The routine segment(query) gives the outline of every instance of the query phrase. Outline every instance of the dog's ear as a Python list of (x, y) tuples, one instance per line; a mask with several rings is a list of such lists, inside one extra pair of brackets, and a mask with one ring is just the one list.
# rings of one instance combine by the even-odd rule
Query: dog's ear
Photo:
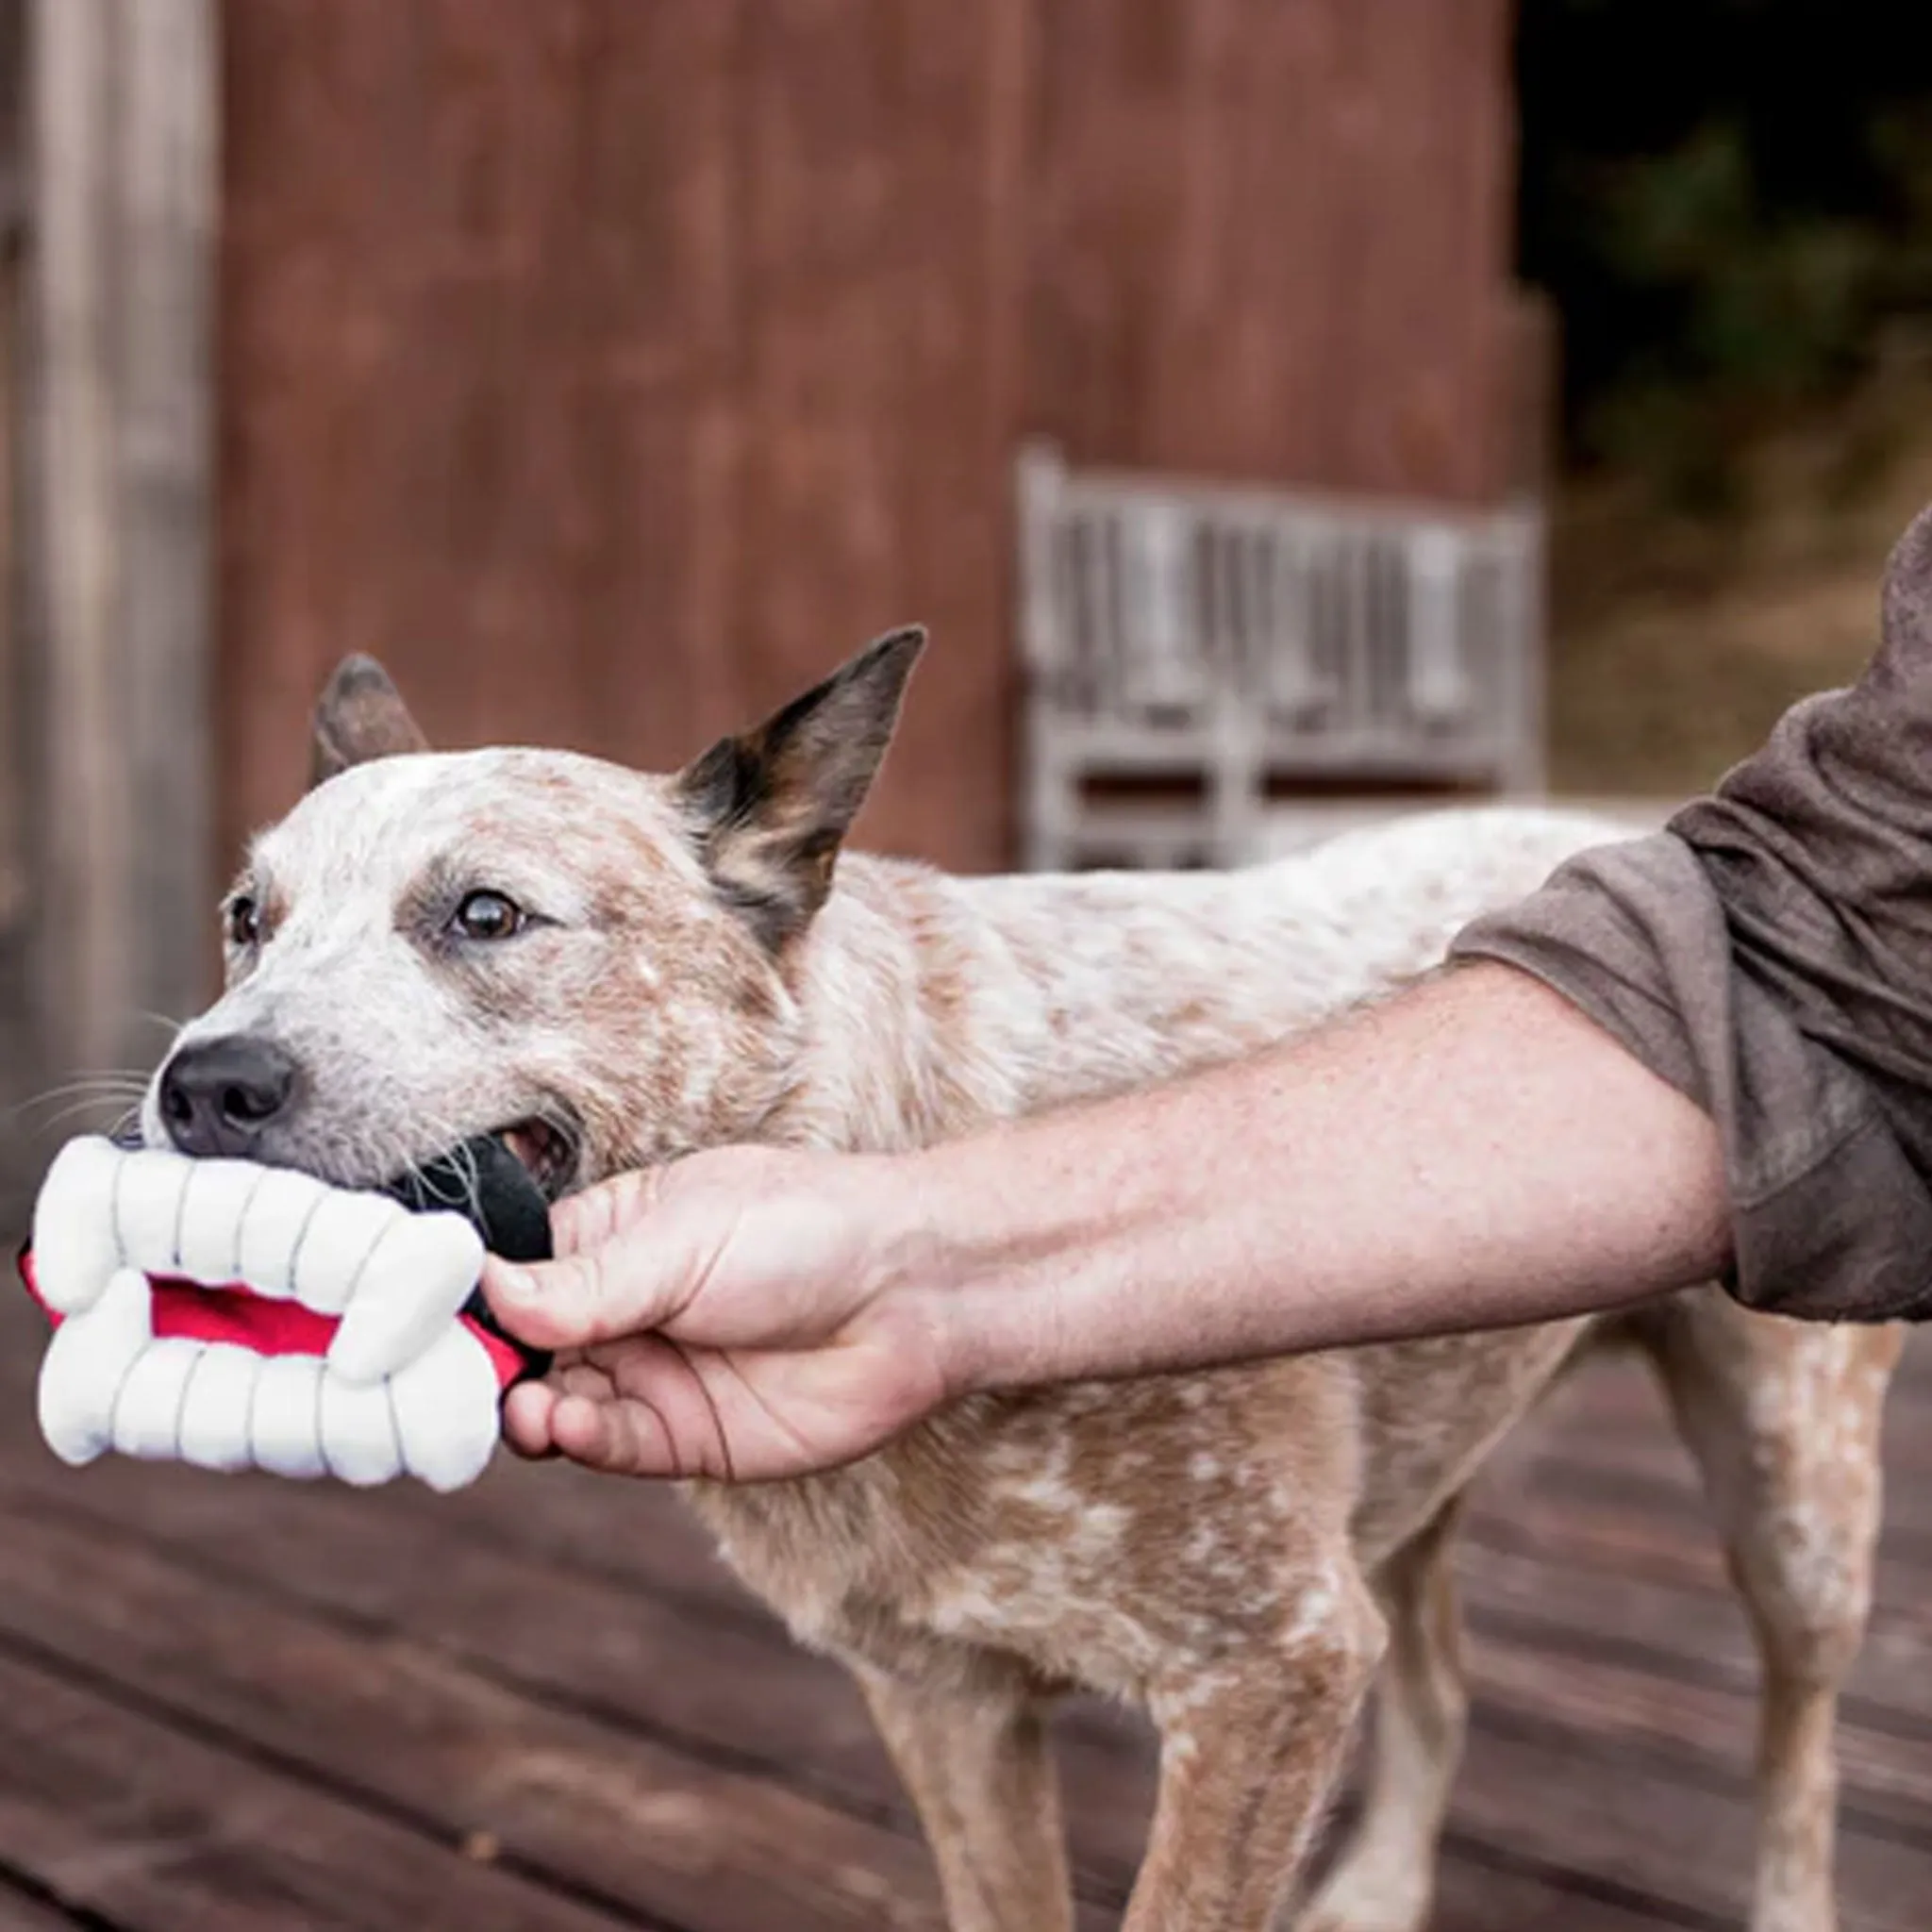
[(353, 765), (386, 757), (427, 750), (427, 742), (384, 668), (372, 657), (357, 655), (343, 658), (328, 680), (314, 710), (310, 786), (318, 785)]
[(874, 642), (823, 683), (792, 701), (750, 734), (719, 741), (675, 779), (676, 796), (691, 819), (707, 866), (721, 894), (746, 916), (774, 951), (806, 927), (828, 893), (839, 846), (864, 800), (893, 731), (908, 677), (926, 640), (923, 627), (895, 630)]

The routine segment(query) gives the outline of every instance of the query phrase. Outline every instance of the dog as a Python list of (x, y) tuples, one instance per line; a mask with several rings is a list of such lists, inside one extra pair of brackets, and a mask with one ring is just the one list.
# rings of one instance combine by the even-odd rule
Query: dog
[[(922, 634), (888, 635), (765, 723), (665, 776), (542, 749), (430, 753), (386, 674), (365, 658), (345, 662), (317, 706), (315, 785), (253, 848), (225, 908), (226, 991), (177, 1037), (142, 1106), (147, 1140), (298, 1166), (340, 1185), (369, 1185), (477, 1132), (499, 1132), (553, 1198), (623, 1170), (735, 1140), (858, 1150), (905, 1149), (1221, 1061), (1298, 1033), (1432, 972), (1463, 922), (1529, 892), (1571, 852), (1624, 834), (1604, 821), (1538, 809), (1448, 812), (1342, 837), (1308, 854), (1236, 873), (963, 878), (840, 850), (890, 741)], [(1754, 1932), (1831, 1932), (1835, 1696), (1863, 1635), (1880, 1503), (1879, 1419), (1900, 1334), (1753, 1316), (1712, 1288), (1665, 1299), (1613, 1324), (1574, 1322), (962, 1401), (854, 1467), (799, 1481), (688, 1487), (727, 1560), (804, 1641), (852, 1669), (924, 1823), (955, 1932), (1065, 1932), (1073, 1909), (1042, 1708), (1076, 1686), (1143, 1706), (1161, 1737), (1158, 1809), (1125, 1923), (1130, 1932), (1263, 1932), (1291, 1901), (1371, 1685), (1378, 1687), (1374, 1754), (1356, 1833), (1295, 1923), (1302, 1932), (1420, 1932), (1466, 1716), (1449, 1559), (1458, 1502), (1490, 1450), (1583, 1353), (1614, 1338), (1649, 1353), (1707, 1480), (1764, 1660)], [(179, 1100), (210, 1056), (225, 1070), (214, 1112)]]

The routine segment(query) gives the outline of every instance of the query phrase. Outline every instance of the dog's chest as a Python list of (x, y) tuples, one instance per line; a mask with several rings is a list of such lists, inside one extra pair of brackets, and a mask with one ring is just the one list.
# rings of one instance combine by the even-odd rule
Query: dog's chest
[[(729, 1563), (806, 1643), (885, 1669), (927, 1676), (975, 1653), (995, 1652), (1022, 1661), (1038, 1677), (1132, 1696), (1175, 1667), (1269, 1638), (1310, 1614), (1337, 1585), (1330, 1562), (1352, 1493), (1353, 1469), (1320, 1366), (1306, 1363), (1048, 1394), (972, 1406), (840, 1475), (753, 1490), (705, 1490), (693, 1497)], [(1318, 1400), (1268, 1402), (1276, 1427), (1259, 1427), (1254, 1391), (1264, 1381), (1306, 1387)]]

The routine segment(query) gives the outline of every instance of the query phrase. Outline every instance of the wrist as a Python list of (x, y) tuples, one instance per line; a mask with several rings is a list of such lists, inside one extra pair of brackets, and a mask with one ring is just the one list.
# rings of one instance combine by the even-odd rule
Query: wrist
[[(1133, 1247), (1138, 1204), (1108, 1188), (1101, 1204), (1066, 1169), (1064, 1142), (1075, 1127), (1062, 1116), (1050, 1132), (1023, 1124), (891, 1158), (888, 1212), (876, 1225), (878, 1263), (874, 1307), (881, 1319), (920, 1334), (950, 1397), (1061, 1381), (1110, 1371), (1120, 1334), (1096, 1330), (1091, 1317), (1114, 1304), (1107, 1286), (1120, 1273), (1118, 1250)], [(1087, 1304), (1089, 1320), (1071, 1316), (1075, 1304)]]
[(972, 1391), (974, 1384), (973, 1339), (958, 1320), (961, 1290), (972, 1268), (936, 1191), (925, 1152), (865, 1155), (841, 1170), (847, 1195), (841, 1208), (858, 1239), (861, 1321), (870, 1331), (893, 1337), (895, 1348), (908, 1347), (929, 1363), (948, 1400)]

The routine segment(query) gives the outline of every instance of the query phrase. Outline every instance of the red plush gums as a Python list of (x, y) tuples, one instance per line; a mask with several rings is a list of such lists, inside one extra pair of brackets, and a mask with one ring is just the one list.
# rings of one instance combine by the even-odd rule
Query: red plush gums
[[(243, 1283), (212, 1288), (178, 1278), (149, 1277), (152, 1290), (152, 1321), (155, 1337), (185, 1337), (206, 1342), (233, 1343), (265, 1356), (325, 1356), (338, 1325), (338, 1318), (320, 1315), (296, 1302), (260, 1296)], [(525, 1371), (525, 1361), (514, 1345), (465, 1313), (458, 1318), (485, 1347), (501, 1388), (507, 1388)], [(18, 1271), (29, 1293), (57, 1328), (63, 1317), (48, 1308), (38, 1289), (31, 1251), (20, 1255)]]

